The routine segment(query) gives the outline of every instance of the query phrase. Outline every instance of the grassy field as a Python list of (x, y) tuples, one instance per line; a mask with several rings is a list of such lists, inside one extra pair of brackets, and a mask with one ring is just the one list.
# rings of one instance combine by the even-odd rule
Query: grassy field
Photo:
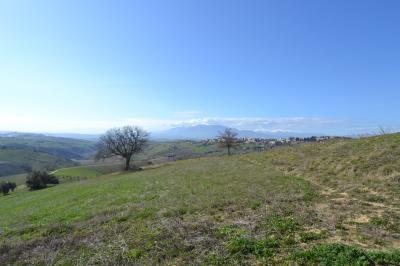
[[(226, 154), (226, 150), (222, 149), (216, 144), (209, 144), (199, 141), (177, 141), (159, 142), (151, 141), (143, 153), (137, 155), (134, 160), (133, 164), (138, 167), (150, 168), (154, 165), (162, 164), (179, 160), (222, 155)], [(69, 181), (85, 179), (99, 176), (101, 175), (123, 171), (124, 167), (124, 163), (123, 159), (109, 159), (104, 162), (101, 161), (85, 160), (78, 161), (83, 165), (59, 169), (53, 172), (57, 177), (61, 178), (61, 181)], [(246, 144), (234, 151), (239, 154), (251, 152), (255, 144)]]
[[(165, 162), (167, 158), (167, 160), (179, 160), (183, 159), (222, 155), (226, 154), (226, 150), (219, 147), (217, 143), (208, 143), (201, 141), (183, 141), (165, 141), (167, 142), (156, 141), (150, 142), (147, 148), (144, 153), (138, 156), (138, 160), (147, 160), (155, 162)], [(251, 152), (261, 145), (260, 144), (254, 143), (241, 144), (236, 150), (235, 148), (235, 154), (241, 154)], [(172, 159), (168, 157), (174, 155)]]
[(119, 172), (123, 170), (123, 164), (118, 162), (114, 162), (112, 163), (99, 163), (95, 164), (85, 165), (74, 167), (64, 168), (54, 171), (53, 174), (59, 178), (60, 182), (64, 182), (77, 181), (92, 178), (98, 177), (102, 175)]
[[(116, 165), (109, 167), (110, 164), (115, 164), (114, 160), (104, 163), (95, 162), (92, 160), (94, 152), (94, 142), (27, 134), (16, 137), (0, 137), (0, 179), (8, 181), (14, 181), (16, 174), (26, 174), (30, 169), (39, 170), (54, 170), (58, 168), (75, 166), (82, 162), (83, 167), (69, 170), (62, 169), (67, 172), (65, 176), (74, 177), (82, 175), (83, 178), (95, 176), (106, 173), (120, 171)], [(140, 166), (146, 165), (149, 162), (156, 164), (164, 163), (170, 161), (209, 156), (223, 155), (227, 152), (223, 149), (221, 149), (215, 144), (209, 144), (199, 141), (170, 141), (166, 142), (154, 141), (150, 141), (148, 146), (143, 153), (139, 154), (136, 159), (136, 163)], [(236, 153), (244, 153), (253, 151), (257, 144), (247, 144), (236, 150)], [(86, 169), (86, 164), (94, 165)], [(69, 160), (72, 158), (80, 160)], [(99, 166), (105, 164), (108, 166)]]
[(3, 177), (0, 177), (0, 183), (1, 181), (8, 182), (12, 182), (16, 183), (17, 186), (25, 184), (26, 180), (27, 174), (18, 174), (16, 175), (7, 176)]
[(65, 183), (39, 191), (28, 192), (21, 186), (12, 194), (0, 198), (0, 264), (92, 265), (97, 264), (114, 265), (153, 264), (182, 265), (262, 264), (335, 265), (400, 265), (400, 208), (399, 204), (400, 180), (400, 135), (389, 135), (380, 137), (305, 145), (297, 148), (284, 148), (266, 152), (230, 156), (218, 156), (170, 162), (137, 172), (103, 174), (89, 167), (65, 169), (56, 174), (87, 175), (87, 179)]

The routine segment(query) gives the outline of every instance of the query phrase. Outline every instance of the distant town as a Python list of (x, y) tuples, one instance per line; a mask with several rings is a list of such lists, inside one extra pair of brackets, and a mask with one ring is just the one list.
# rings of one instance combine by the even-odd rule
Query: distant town
[[(292, 146), (297, 145), (302, 143), (315, 142), (322, 142), (334, 139), (350, 139), (349, 137), (327, 136), (313, 136), (309, 137), (300, 138), (302, 137), (277, 138), (256, 138), (246, 137), (238, 138), (237, 141), (238, 144), (252, 144), (254, 150), (258, 150), (261, 151), (269, 149), (276, 147), (285, 146)], [(203, 140), (204, 143), (209, 144), (214, 144), (220, 142), (220, 138), (213, 138), (209, 139)]]

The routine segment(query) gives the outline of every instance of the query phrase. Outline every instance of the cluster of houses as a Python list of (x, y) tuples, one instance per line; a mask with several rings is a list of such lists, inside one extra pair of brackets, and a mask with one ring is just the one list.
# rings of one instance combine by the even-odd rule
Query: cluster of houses
[[(275, 139), (265, 138), (252, 138), (246, 137), (242, 138), (238, 138), (237, 141), (240, 144), (257, 144), (261, 146), (259, 147), (266, 147), (264, 146), (272, 147), (286, 145), (292, 145), (309, 142), (318, 142), (327, 141), (327, 140), (339, 138), (340, 137), (324, 136), (311, 136), (313, 137), (308, 137), (302, 138), (298, 137), (282, 138)], [(214, 139), (208, 139), (203, 141), (208, 144), (212, 144), (220, 142), (220, 139), (216, 138), (212, 138)]]

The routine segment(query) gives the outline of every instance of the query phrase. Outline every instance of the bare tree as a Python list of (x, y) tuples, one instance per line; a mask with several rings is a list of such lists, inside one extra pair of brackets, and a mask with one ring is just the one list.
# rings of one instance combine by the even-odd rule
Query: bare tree
[(219, 145), (224, 148), (227, 148), (228, 152), (228, 155), (231, 155), (231, 149), (237, 146), (237, 135), (239, 135), (235, 132), (234, 132), (232, 128), (226, 128), (223, 132), (222, 131), (218, 137), (219, 141)]
[(379, 134), (382, 135), (386, 135), (387, 133), (385, 129), (381, 126), (379, 126)]
[(112, 157), (119, 156), (125, 159), (125, 170), (130, 170), (130, 163), (134, 155), (143, 151), (148, 141), (148, 133), (140, 128), (136, 126), (125, 126), (121, 128), (115, 128), (108, 130), (105, 134), (101, 136), (98, 145), (98, 150), (96, 155), (96, 159), (103, 159)]
[(179, 148), (178, 147), (176, 144), (172, 144), (169, 148), (168, 151), (168, 157), (171, 158), (173, 159), (171, 160), (175, 160), (176, 154)]

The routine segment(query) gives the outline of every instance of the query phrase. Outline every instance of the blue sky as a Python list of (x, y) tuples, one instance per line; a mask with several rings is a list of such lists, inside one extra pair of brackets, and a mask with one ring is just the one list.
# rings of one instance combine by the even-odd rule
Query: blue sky
[(399, 118), (400, 78), (400, 2), (395, 0), (381, 1), (334, 1), (236, 0), (106, 1), (0, 0), (0, 130), (99, 133), (110, 127), (131, 123), (138, 124), (149, 130), (158, 130), (181, 124), (217, 123), (248, 129), (272, 131), (305, 131), (338, 134), (355, 134), (373, 132), (380, 126), (393, 130), (400, 128)]

